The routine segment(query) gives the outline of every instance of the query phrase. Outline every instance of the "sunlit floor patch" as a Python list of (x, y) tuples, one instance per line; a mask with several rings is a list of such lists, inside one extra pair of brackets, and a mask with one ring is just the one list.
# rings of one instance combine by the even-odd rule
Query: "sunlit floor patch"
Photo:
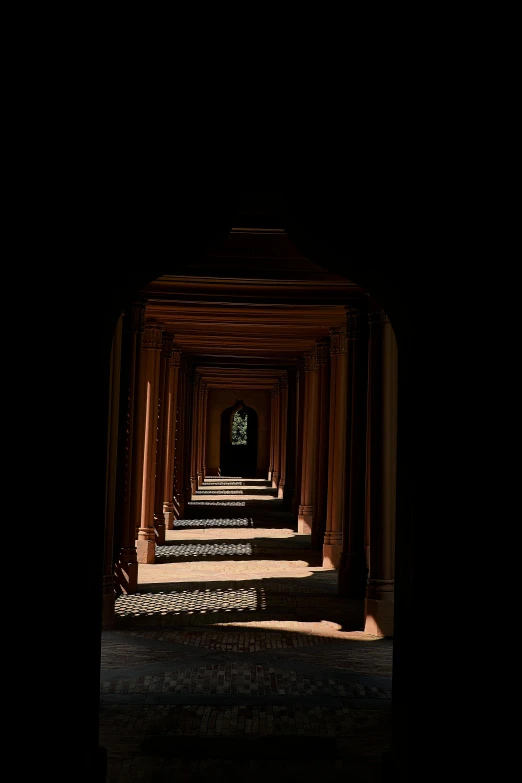
[(266, 600), (262, 588), (239, 589), (180, 591), (139, 594), (125, 595), (118, 597), (115, 603), (115, 612), (120, 617), (148, 615), (186, 614), (231, 611), (254, 611), (266, 608)]
[(325, 620), (317, 622), (302, 622), (287, 620), (267, 620), (265, 621), (239, 622), (225, 623), (227, 622), (213, 623), (217, 627), (231, 627), (249, 630), (259, 630), (263, 629), (290, 633), (305, 634), (311, 636), (334, 638), (346, 640), (375, 641), (380, 641), (377, 637), (373, 636), (362, 631), (342, 631), (342, 625), (331, 621)]
[(282, 560), (269, 560), (237, 561), (232, 560), (210, 561), (196, 561), (147, 564), (140, 564), (138, 574), (138, 582), (142, 584), (163, 583), (221, 581), (231, 580), (238, 581), (269, 578), (293, 578), (298, 579), (311, 576), (313, 572), (305, 560)]
[[(264, 528), (260, 527), (256, 528), (249, 526), (246, 530), (242, 524), (234, 527), (223, 526), (219, 531), (219, 539), (235, 539), (239, 538), (244, 539), (269, 538), (276, 539), (310, 539), (306, 536), (299, 536), (293, 530), (285, 528)], [(218, 522), (223, 520), (186, 520), (187, 528), (189, 528), (191, 522), (197, 522), (202, 524), (195, 525), (194, 529), (178, 529), (166, 531), (166, 542), (188, 539), (213, 539), (217, 537), (215, 531), (211, 529), (200, 529), (207, 527), (202, 522)], [(219, 525), (210, 525), (208, 527), (222, 527)], [(238, 523), (241, 520), (231, 520)], [(243, 529), (235, 529), (238, 527)]]

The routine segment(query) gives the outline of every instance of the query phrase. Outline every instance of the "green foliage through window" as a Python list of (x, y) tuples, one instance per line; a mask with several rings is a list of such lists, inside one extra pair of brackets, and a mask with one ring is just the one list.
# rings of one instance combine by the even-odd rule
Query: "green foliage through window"
[(232, 445), (247, 445), (247, 424), (248, 414), (241, 409), (234, 414), (232, 422)]

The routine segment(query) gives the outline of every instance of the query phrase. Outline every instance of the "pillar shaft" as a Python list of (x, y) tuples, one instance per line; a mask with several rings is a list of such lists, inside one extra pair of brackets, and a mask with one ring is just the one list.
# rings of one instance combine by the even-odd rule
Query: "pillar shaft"
[(329, 393), (330, 380), (329, 373), (329, 344), (320, 342), (317, 347), (318, 385), (318, 425), (317, 448), (317, 489), (316, 522), (312, 532), (312, 547), (321, 550), (323, 546), (326, 527), (328, 467), (329, 413), (330, 408)]
[(183, 519), (185, 507), (185, 488), (184, 484), (185, 464), (185, 441), (187, 426), (187, 418), (188, 414), (187, 405), (187, 371), (186, 362), (183, 357), (180, 358), (179, 379), (179, 386), (177, 408), (177, 412), (175, 460), (176, 492), (174, 506), (174, 519)]
[(323, 549), (323, 568), (339, 568), (342, 549), (343, 523), (345, 509), (346, 471), (347, 449), (346, 445), (347, 431), (348, 345), (346, 329), (330, 330), (330, 353), (331, 357), (330, 376), (329, 433), (326, 527)]
[(165, 496), (165, 471), (167, 460), (167, 451), (169, 435), (169, 407), (171, 395), (171, 366), (174, 335), (164, 332), (163, 337), (162, 347), (160, 358), (158, 407), (158, 423), (156, 449), (155, 492), (154, 519), (155, 537), (156, 544), (161, 545), (165, 543), (165, 519), (163, 507)]
[(295, 413), (296, 421), (296, 433), (295, 431), (296, 445), (295, 474), (295, 490), (292, 511), (297, 519), (301, 496), (302, 474), (303, 443), (304, 421), (304, 361), (299, 359), (298, 366), (296, 372), (296, 409)]
[(274, 458), (272, 478), (272, 488), (278, 488), (280, 470), (280, 433), (281, 429), (280, 424), (280, 382), (277, 382), (274, 389)]
[(279, 408), (280, 430), (280, 459), (279, 470), (278, 493), (278, 497), (283, 499), (286, 481), (287, 442), (288, 422), (288, 380), (285, 376), (280, 383)]
[(311, 535), (315, 519), (315, 508), (317, 488), (317, 475), (316, 471), (317, 459), (317, 427), (318, 423), (317, 394), (318, 379), (317, 364), (317, 349), (305, 353), (305, 429), (303, 435), (303, 452), (301, 498), (298, 520), (298, 533)]
[(193, 382), (192, 399), (192, 420), (191, 443), (191, 461), (190, 478), (191, 496), (196, 494), (197, 487), (197, 461), (198, 433), (199, 402), (200, 398), (199, 392), (200, 382), (200, 376), (196, 374)]
[(367, 568), (364, 535), (365, 529), (366, 483), (367, 407), (368, 371), (368, 308), (364, 305), (357, 309), (350, 309), (347, 313), (347, 334), (349, 342), (348, 363), (348, 437), (347, 442), (348, 454), (346, 478), (347, 492), (347, 500), (343, 531), (343, 550), (339, 567), (339, 585), (340, 595), (354, 599), (364, 599), (366, 594)]
[(122, 329), (122, 337), (118, 442), (118, 459), (116, 483), (115, 526), (114, 552), (116, 589), (118, 593), (132, 593), (136, 591), (138, 567), (136, 543), (136, 533), (139, 522), (139, 509), (141, 502), (141, 479), (142, 451), (139, 447), (138, 399), (139, 395), (140, 371), (142, 355), (141, 349), (144, 326), (145, 302), (134, 302), (124, 315)]
[(203, 442), (204, 440), (203, 431), (204, 409), (206, 385), (202, 380), (199, 387), (198, 413), (197, 426), (197, 468), (196, 472), (197, 476), (197, 486), (199, 487), (203, 481)]
[(207, 427), (208, 405), (208, 400), (209, 390), (208, 386), (205, 386), (205, 389), (203, 405), (203, 416), (202, 439), (202, 466), (203, 464), (202, 472), (202, 476), (203, 482), (206, 478), (206, 464), (207, 442)]
[(296, 409), (297, 405), (296, 388), (296, 367), (290, 367), (288, 371), (288, 395), (287, 420), (286, 470), (285, 483), (283, 498), (285, 502), (285, 507), (292, 510), (295, 491), (295, 487), (296, 479), (295, 475), (296, 457)]
[(158, 431), (160, 358), (163, 343), (161, 326), (156, 325), (146, 325), (142, 347), (143, 365), (142, 381), (140, 390), (141, 398), (139, 402), (140, 412), (140, 420), (143, 420), (143, 459), (142, 482), (141, 513), (140, 524), (138, 535), (137, 550), (139, 563), (153, 563), (155, 554), (155, 538), (154, 515), (156, 475), (156, 458), (157, 436)]
[(113, 627), (114, 623), (115, 590), (114, 567), (114, 532), (118, 447), (119, 402), (120, 392), (120, 377), (123, 315), (121, 316), (115, 329), (112, 346), (111, 355), (107, 451), (105, 526), (102, 623), (102, 628), (107, 629)]
[(397, 429), (397, 388), (398, 374), (397, 345), (391, 324), (383, 311), (372, 313), (370, 324), (370, 384), (369, 407), (370, 434), (369, 473), (368, 480), (370, 504), (369, 515), (370, 550), (369, 577), (366, 593), (365, 610), (365, 631), (380, 636), (393, 636), (394, 580), (394, 556), (396, 497)]
[(275, 389), (271, 389), (271, 402), (270, 425), (270, 461), (268, 475), (268, 480), (271, 481), (272, 479), (274, 467), (275, 434), (274, 426), (275, 422)]
[(169, 363), (169, 381), (167, 390), (166, 409), (166, 438), (164, 450), (165, 454), (162, 487), (162, 511), (164, 518), (164, 530), (173, 529), (174, 509), (174, 475), (176, 427), (179, 371), (180, 361), (180, 351), (173, 349)]

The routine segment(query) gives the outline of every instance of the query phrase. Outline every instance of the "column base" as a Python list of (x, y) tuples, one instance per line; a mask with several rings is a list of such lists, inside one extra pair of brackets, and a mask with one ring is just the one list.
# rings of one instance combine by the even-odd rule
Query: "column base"
[[(179, 493), (175, 498), (174, 507), (174, 512), (173, 519), (183, 519), (185, 510), (185, 499), (183, 493)], [(173, 529), (172, 527), (167, 529)]]
[(280, 499), (283, 499), (284, 495), (284, 490), (285, 484), (280, 481), (278, 487), (278, 493), (277, 497)]
[(198, 487), (197, 482), (197, 477), (193, 476), (195, 477), (191, 477), (191, 496), (195, 495)]
[(118, 592), (125, 594), (131, 594), (136, 592), (138, 575), (138, 566), (136, 548), (133, 547), (129, 550), (122, 550), (118, 561), (115, 565), (115, 570), (114, 577)]
[(339, 596), (360, 600), (366, 599), (366, 589), (368, 570), (366, 563), (365, 554), (343, 553), (340, 560), (339, 567)]
[(389, 600), (383, 600), (368, 598), (364, 602), (365, 622), (365, 632), (378, 637), (393, 637), (394, 621), (394, 602)]
[(279, 475), (277, 471), (274, 471), (272, 474), (272, 488), (276, 488), (278, 487), (279, 479)]
[(313, 508), (310, 506), (299, 506), (298, 523), (298, 534), (311, 535), (313, 526)]
[(165, 530), (173, 530), (174, 508), (174, 504), (171, 502), (165, 502), (163, 505), (163, 522)]
[(330, 569), (338, 569), (340, 562), (342, 550), (342, 542), (337, 544), (325, 543), (323, 546), (323, 568)]
[(197, 474), (197, 487), (200, 487), (203, 482), (203, 477), (202, 473), (198, 471)]
[(104, 575), (103, 580), (102, 613), (102, 630), (107, 630), (113, 628), (115, 624), (115, 603), (114, 578), (112, 574), (108, 575)]
[(155, 540), (142, 540), (138, 539), (137, 544), (137, 557), (138, 563), (145, 564), (151, 564), (155, 562)]
[(163, 510), (162, 512), (154, 515), (154, 519), (155, 541), (156, 545), (161, 545), (165, 544), (165, 522)]
[(271, 481), (272, 479), (272, 468), (269, 468), (267, 478), (267, 480)]
[(311, 539), (311, 548), (317, 550), (321, 550), (323, 547), (325, 533), (325, 529), (326, 525), (324, 520), (315, 519), (314, 524), (312, 528)]

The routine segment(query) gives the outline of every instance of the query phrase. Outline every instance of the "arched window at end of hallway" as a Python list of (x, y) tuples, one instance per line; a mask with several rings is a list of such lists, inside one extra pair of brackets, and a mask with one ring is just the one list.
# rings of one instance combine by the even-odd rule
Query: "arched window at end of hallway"
[(231, 446), (247, 445), (248, 441), (248, 412), (242, 408), (234, 412), (231, 418)]

